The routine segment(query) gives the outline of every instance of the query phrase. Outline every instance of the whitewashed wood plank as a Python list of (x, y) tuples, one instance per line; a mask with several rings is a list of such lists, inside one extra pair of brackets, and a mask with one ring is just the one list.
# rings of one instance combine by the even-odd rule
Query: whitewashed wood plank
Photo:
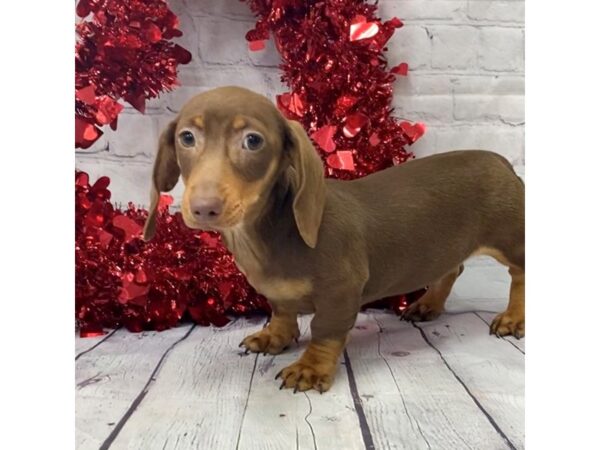
[(524, 355), (505, 341), (489, 334), (488, 325), (475, 315), (467, 313), (462, 315), (444, 315), (434, 322), (418, 324), (433, 347), (438, 350), (448, 367), (465, 386), (495, 423), (500, 432), (506, 436), (515, 448), (524, 448)]
[(248, 390), (256, 367), (257, 355), (246, 355), (237, 347), (243, 337), (262, 328), (264, 320), (239, 319), (223, 328), (207, 327), (196, 327), (187, 339), (179, 344), (169, 355), (144, 399), (113, 442), (111, 449), (138, 449), (142, 450), (165, 449), (235, 449), (248, 397)]
[(423, 339), (419, 331), (408, 323), (402, 322), (394, 314), (371, 311), (367, 314), (360, 314), (347, 349), (351, 361), (362, 403), (376, 449), (490, 449), (506, 448), (505, 443), (437, 354)]
[(249, 401), (241, 432), (239, 448), (244, 450), (265, 449), (274, 450), (296, 448), (304, 449), (333, 448), (348, 450), (365, 448), (361, 435), (360, 426), (355, 410), (348, 382), (348, 376), (344, 364), (340, 365), (335, 381), (331, 389), (322, 395), (313, 390), (295, 394), (289, 389), (278, 390), (281, 380), (273, 380), (277, 372), (298, 359), (310, 340), (310, 321), (313, 315), (301, 316), (299, 323), (301, 334), (299, 345), (293, 344), (288, 351), (276, 356), (259, 356), (257, 367), (254, 377)]
[(91, 351), (84, 354), (76, 361), (76, 442), (78, 450), (98, 449), (109, 435), (143, 389), (165, 352), (189, 331), (191, 326), (187, 325), (161, 332), (147, 332), (135, 334), (125, 330), (118, 330), (108, 339)]
[(76, 331), (75, 338), (75, 350), (76, 360), (84, 354), (92, 349), (96, 346), (101, 345), (104, 341), (112, 336), (116, 330), (108, 330), (105, 335), (94, 337), (81, 338), (78, 331)]
[(509, 295), (510, 279), (507, 268), (488, 257), (484, 258), (485, 264), (479, 258), (471, 264), (465, 264), (465, 270), (457, 280), (446, 303), (446, 311), (451, 312), (485, 311), (490, 312), (500, 312), (506, 309)]
[[(504, 336), (500, 339), (503, 339), (522, 353), (525, 354), (525, 337), (518, 339), (513, 336)], [(492, 322), (497, 313), (494, 313), (483, 311), (479, 312), (476, 312), (475, 315), (479, 316), (480, 319), (489, 326)]]

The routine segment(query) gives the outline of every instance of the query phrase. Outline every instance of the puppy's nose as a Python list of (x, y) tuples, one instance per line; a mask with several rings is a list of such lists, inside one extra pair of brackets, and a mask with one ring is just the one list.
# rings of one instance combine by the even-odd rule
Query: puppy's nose
[(212, 219), (218, 217), (222, 213), (223, 203), (220, 199), (215, 197), (209, 198), (200, 198), (194, 199), (191, 203), (191, 210), (194, 216), (198, 220), (203, 220)]

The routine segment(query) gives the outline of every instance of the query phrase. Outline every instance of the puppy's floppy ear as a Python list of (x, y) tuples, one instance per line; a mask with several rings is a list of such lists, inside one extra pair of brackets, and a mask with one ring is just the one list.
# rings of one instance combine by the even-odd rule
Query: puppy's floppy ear
[(302, 238), (309, 247), (315, 248), (317, 243), (319, 230), (321, 223), (325, 201), (325, 184), (323, 163), (308, 137), (301, 124), (295, 121), (288, 120), (286, 124), (287, 145), (293, 171), (292, 176), (292, 186), (294, 194), (293, 211), (296, 224)]
[(158, 206), (161, 192), (167, 192), (173, 189), (177, 182), (180, 174), (180, 170), (176, 159), (175, 146), (175, 132), (177, 120), (173, 120), (167, 127), (160, 136), (158, 150), (154, 164), (152, 179), (151, 198), (149, 212), (144, 228), (143, 236), (146, 241), (150, 240), (155, 234), (155, 224)]

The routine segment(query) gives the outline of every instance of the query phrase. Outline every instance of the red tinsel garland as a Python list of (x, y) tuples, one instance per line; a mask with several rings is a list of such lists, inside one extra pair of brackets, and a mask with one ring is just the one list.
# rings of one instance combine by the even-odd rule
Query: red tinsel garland
[(424, 125), (400, 121), (390, 115), (395, 73), (405, 75), (408, 67), (405, 62), (389, 71), (383, 53), (386, 44), (396, 29), (403, 25), (397, 17), (385, 22), (375, 16), (377, 6), (358, 0), (248, 0), (250, 7), (259, 17), (256, 27), (247, 33), (246, 39), (252, 44), (267, 39), (272, 35), (282, 58), (283, 79), (292, 90), (277, 97), (278, 106), (287, 117), (300, 121), (316, 143), (327, 168), (328, 175), (335, 178), (348, 179), (360, 177), (403, 162), (413, 156), (404, 147), (415, 142), (424, 132)]
[(191, 54), (181, 46), (168, 42), (171, 38), (183, 35), (178, 28), (178, 18), (167, 6), (165, 0), (79, 0), (76, 11), (81, 18), (92, 15), (90, 20), (80, 22), (75, 28), (79, 37), (76, 47), (76, 94), (75, 103), (76, 147), (89, 148), (103, 133), (98, 127), (109, 124), (115, 130), (117, 126), (117, 116), (124, 107), (117, 101), (122, 98), (143, 113), (145, 109), (145, 100), (156, 97), (160, 92), (170, 90), (177, 85), (177, 64), (187, 64), (191, 59)]
[[(283, 79), (292, 90), (277, 97), (278, 106), (286, 116), (301, 121), (316, 144), (331, 177), (346, 179), (356, 178), (405, 161), (413, 155), (405, 149), (423, 134), (425, 126), (397, 120), (390, 116), (394, 74), (406, 75), (408, 67), (405, 62), (389, 71), (383, 53), (386, 43), (401, 23), (397, 18), (382, 23), (375, 15), (376, 7), (359, 0), (249, 0), (250, 7), (259, 17), (256, 27), (247, 34), (250, 50), (261, 50), (271, 33), (282, 58)], [(179, 213), (168, 213), (169, 196), (163, 196), (157, 236), (149, 243), (142, 242), (140, 234), (147, 212), (130, 205), (126, 211), (115, 210), (110, 203), (109, 179), (103, 176), (91, 186), (87, 174), (76, 172), (76, 319), (83, 337), (101, 334), (103, 328), (124, 325), (132, 331), (169, 328), (186, 316), (201, 324), (224, 325), (228, 320), (226, 314), (268, 313), (270, 309), (264, 297), (257, 294), (234, 265), (233, 257), (224, 249), (217, 234), (195, 232), (185, 227)], [(89, 146), (101, 133), (94, 125), (115, 124), (121, 106), (113, 100), (123, 97), (143, 112), (143, 100), (175, 85), (176, 64), (190, 59), (188, 52), (165, 41), (178, 33), (176, 18), (161, 0), (80, 0), (77, 12), (82, 16), (94, 11), (96, 22), (79, 24), (78, 31), (84, 40), (78, 45), (76, 106), (79, 146)], [(399, 312), (421, 292), (408, 296), (399, 296), (377, 303)], [(135, 66), (141, 57), (160, 68), (149, 72), (149, 65)]]

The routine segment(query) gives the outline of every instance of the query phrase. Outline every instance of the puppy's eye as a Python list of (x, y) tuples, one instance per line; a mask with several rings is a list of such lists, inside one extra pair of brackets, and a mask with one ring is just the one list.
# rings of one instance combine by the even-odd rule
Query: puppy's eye
[(264, 140), (262, 136), (256, 133), (248, 133), (244, 138), (243, 143), (243, 147), (248, 150), (254, 151), (259, 149), (264, 145)]
[(193, 147), (195, 144), (195, 138), (193, 133), (187, 130), (180, 133), (179, 138), (181, 144), (185, 147)]

